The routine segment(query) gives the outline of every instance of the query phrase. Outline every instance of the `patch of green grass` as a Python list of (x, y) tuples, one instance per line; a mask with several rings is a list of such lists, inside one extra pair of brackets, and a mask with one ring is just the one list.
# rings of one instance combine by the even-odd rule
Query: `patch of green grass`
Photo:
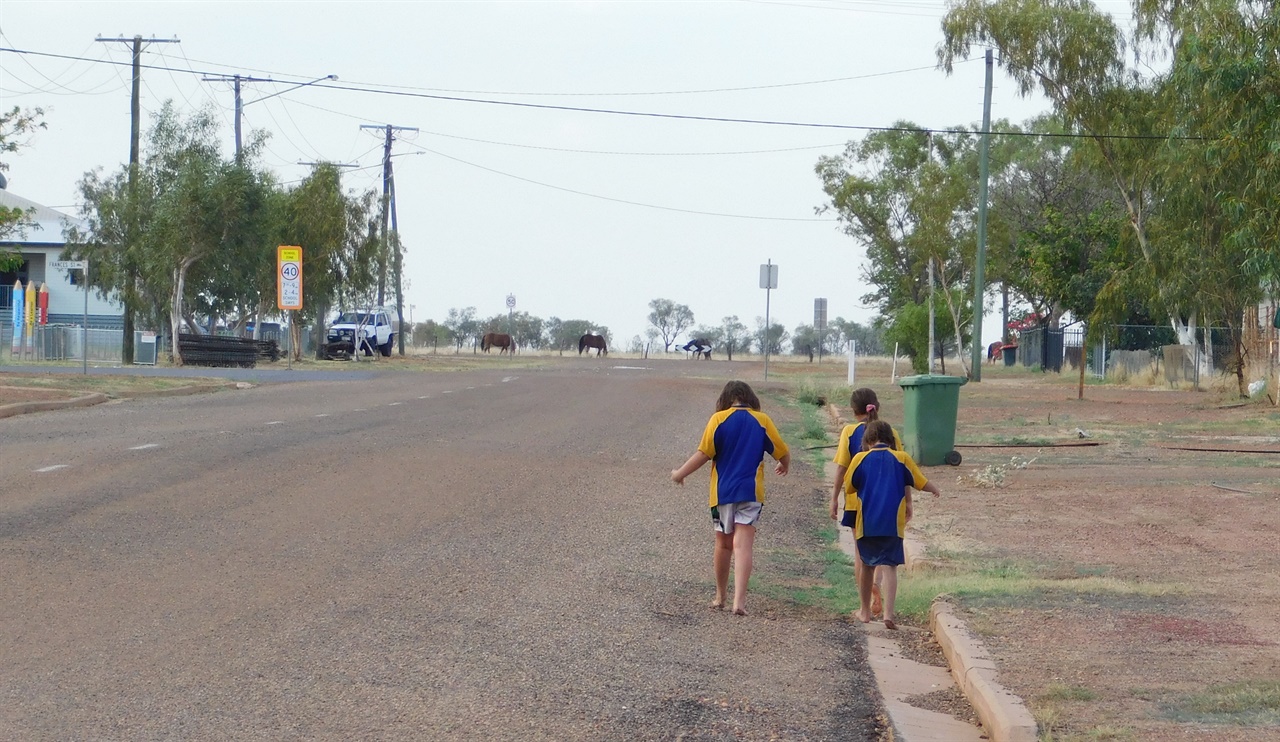
[(1051, 703), (1038, 708), (1033, 712), (1039, 727), (1038, 742), (1123, 742), (1136, 739), (1133, 731), (1127, 728), (1108, 725), (1100, 725), (1080, 732), (1068, 731), (1062, 728), (1066, 720), (1070, 719), (1071, 715), (1058, 705)]
[(1213, 724), (1226, 724), (1244, 726), (1256, 726), (1280, 724), (1280, 681), (1270, 680), (1252, 680), (1211, 686), (1200, 693), (1184, 697), (1162, 705), (1162, 710), (1167, 717), (1179, 721)]
[(1069, 685), (1058, 683), (1051, 683), (1040, 696), (1040, 700), (1051, 702), (1086, 702), (1098, 699), (1097, 693), (1086, 687)]
[(832, 545), (811, 556), (811, 562), (816, 569), (820, 567), (823, 584), (790, 584), (767, 579), (753, 578), (754, 589), (767, 596), (799, 605), (821, 608), (832, 613), (841, 614), (850, 612), (856, 608), (859, 600), (854, 576), (852, 560), (836, 546)]

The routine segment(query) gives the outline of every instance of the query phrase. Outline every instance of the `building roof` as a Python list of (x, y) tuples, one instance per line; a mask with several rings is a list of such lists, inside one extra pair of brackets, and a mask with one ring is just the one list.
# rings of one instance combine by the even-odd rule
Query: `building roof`
[(20, 245), (62, 245), (66, 242), (65, 233), (68, 223), (73, 224), (79, 222), (75, 218), (17, 195), (0, 187), (0, 205), (9, 209), (34, 210), (31, 214), (31, 218), (34, 223), (23, 230), (0, 241), (7, 244)]

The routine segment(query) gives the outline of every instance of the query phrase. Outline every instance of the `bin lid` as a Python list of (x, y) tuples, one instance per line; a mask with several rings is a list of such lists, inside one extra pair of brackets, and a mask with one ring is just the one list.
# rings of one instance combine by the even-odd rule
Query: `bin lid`
[(968, 378), (964, 377), (945, 375), (924, 374), (904, 377), (898, 380), (898, 384), (903, 387), (916, 386), (939, 385), (963, 385), (968, 382)]

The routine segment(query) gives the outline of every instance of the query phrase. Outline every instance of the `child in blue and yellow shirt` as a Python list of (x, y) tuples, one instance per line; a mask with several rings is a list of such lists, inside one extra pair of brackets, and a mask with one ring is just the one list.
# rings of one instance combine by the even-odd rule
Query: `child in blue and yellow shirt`
[(731, 562), (735, 577), (733, 613), (745, 616), (745, 600), (752, 566), (754, 538), (764, 499), (764, 472), (763, 459), (766, 453), (778, 461), (774, 472), (785, 477), (789, 468), (789, 450), (771, 419), (761, 411), (758, 397), (746, 382), (732, 380), (724, 388), (717, 402), (716, 412), (707, 423), (697, 451), (679, 468), (671, 472), (671, 480), (682, 485), (685, 478), (709, 461), (712, 465), (710, 481), (710, 504), (716, 535), (713, 563), (716, 587), (711, 608), (720, 610), (725, 604)]
[(940, 496), (941, 492), (936, 485), (928, 481), (908, 454), (889, 448), (895, 434), (887, 422), (876, 421), (867, 424), (863, 439), (863, 451), (852, 459), (846, 478), (846, 492), (855, 491), (858, 508), (855, 530), (858, 554), (865, 566), (858, 579), (861, 608), (854, 615), (865, 624), (872, 619), (871, 596), (873, 581), (878, 576), (882, 585), (885, 628), (895, 629), (894, 612), (897, 582), (896, 568), (905, 562), (904, 544), (905, 526), (913, 515), (911, 493), (912, 487)]
[[(863, 437), (866, 425), (879, 419), (880, 402), (873, 389), (862, 387), (851, 392), (850, 405), (857, 423), (844, 426), (839, 441), (833, 461), (836, 465), (833, 489), (830, 504), (830, 517), (834, 520), (839, 520), (841, 525), (852, 529), (856, 527), (857, 503), (855, 492), (845, 492), (846, 509), (842, 520), (839, 515), (839, 497), (844, 488), (847, 470), (854, 457), (863, 450)], [(871, 610), (874, 616), (882, 611), (882, 600), (879, 582), (875, 581), (872, 587)], [(854, 557), (855, 584), (863, 571), (863, 564), (855, 548)], [(895, 431), (892, 449), (902, 451), (903, 447)]]

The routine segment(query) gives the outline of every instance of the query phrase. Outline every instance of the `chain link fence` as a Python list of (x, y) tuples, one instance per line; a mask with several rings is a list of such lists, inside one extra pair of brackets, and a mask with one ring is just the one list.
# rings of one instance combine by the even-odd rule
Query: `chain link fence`
[[(1210, 327), (1196, 328), (1194, 345), (1182, 345), (1172, 327), (1123, 325), (1111, 327), (1098, 334), (1102, 340), (1086, 346), (1087, 328), (1082, 322), (1059, 328), (1052, 328), (1046, 325), (1023, 331), (1017, 339), (1017, 362), (1026, 367), (1048, 372), (1079, 371), (1083, 354), (1086, 376), (1093, 378), (1135, 378), (1175, 385), (1185, 383), (1198, 389), (1215, 377), (1234, 373), (1235, 353), (1231, 337), (1226, 328)], [(1264, 339), (1254, 348), (1246, 348), (1246, 363), (1275, 364), (1280, 343)]]
[(61, 324), (35, 325), (29, 335), (25, 326), (21, 331), (18, 344), (14, 344), (14, 327), (10, 324), (0, 324), (0, 357), (10, 363), (56, 361), (83, 361), (120, 363), (123, 345), (122, 330), (118, 327), (102, 327)]

